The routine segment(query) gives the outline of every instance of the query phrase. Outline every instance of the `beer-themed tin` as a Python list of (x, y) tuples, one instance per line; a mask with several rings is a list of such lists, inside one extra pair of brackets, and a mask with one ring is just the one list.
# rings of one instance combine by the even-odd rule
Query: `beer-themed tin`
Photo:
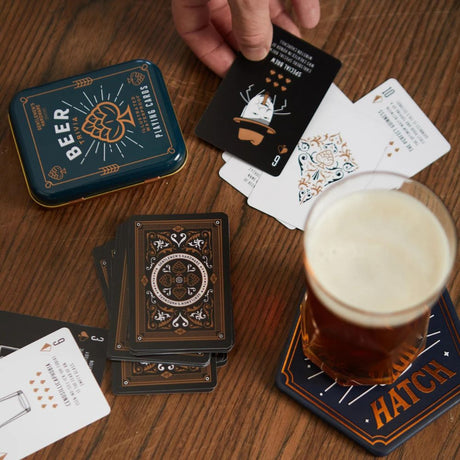
[(81, 200), (106, 192), (138, 184), (172, 174), (180, 170), (186, 159), (186, 147), (161, 72), (157, 66), (146, 60), (135, 60), (21, 91), (13, 99), (10, 105), (10, 121), (27, 185), (32, 198), (41, 205), (51, 207)]

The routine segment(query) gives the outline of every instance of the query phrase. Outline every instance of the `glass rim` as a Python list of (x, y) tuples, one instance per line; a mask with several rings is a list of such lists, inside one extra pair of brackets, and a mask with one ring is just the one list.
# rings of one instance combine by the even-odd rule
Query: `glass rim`
[[(363, 171), (351, 175), (323, 190), (312, 205), (305, 221), (303, 233), (303, 248), (304, 256), (307, 256), (306, 240), (307, 242), (306, 229), (319, 202), (329, 195), (337, 188), (343, 185), (344, 181), (348, 182), (364, 176), (384, 176), (397, 178), (405, 182), (410, 182), (425, 190), (441, 207), (448, 218), (449, 225), (453, 231), (454, 241), (451, 257), (448, 269), (437, 287), (433, 289), (431, 294), (417, 303), (416, 305), (411, 305), (406, 308), (381, 312), (377, 311), (370, 311), (347, 303), (333, 295), (318, 279), (313, 270), (308, 262), (308, 257), (305, 257), (305, 265), (306, 276), (312, 279), (315, 283), (310, 283), (313, 290), (317, 287), (329, 298), (335, 303), (345, 310), (365, 315), (370, 318), (384, 318), (401, 316), (414, 313), (420, 310), (421, 315), (426, 308), (421, 309), (429, 303), (428, 308), (431, 308), (433, 304), (441, 294), (449, 279), (455, 262), (458, 245), (457, 229), (452, 215), (438, 195), (423, 183), (402, 174), (388, 171)], [(443, 224), (441, 225), (448, 240), (449, 238)], [(436, 218), (439, 222), (439, 217), (435, 215)], [(416, 196), (414, 198), (421, 202)]]

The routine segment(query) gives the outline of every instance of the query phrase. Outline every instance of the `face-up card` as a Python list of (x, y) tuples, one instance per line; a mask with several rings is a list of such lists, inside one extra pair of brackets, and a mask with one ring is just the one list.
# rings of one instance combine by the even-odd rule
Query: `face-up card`
[(83, 356), (99, 384), (102, 382), (103, 375), (106, 363), (107, 337), (107, 330), (105, 329), (76, 324), (27, 315), (20, 314), (13, 312), (0, 311), (0, 358), (35, 341), (40, 338), (63, 327), (65, 327), (69, 329), (78, 345)]
[(0, 374), (2, 378), (0, 389), (0, 451), (5, 459), (18, 459), (27, 456), (95, 421), (105, 416), (110, 412), (110, 408), (70, 331), (66, 328), (62, 328), (22, 348), (0, 360)]
[(166, 216), (133, 216), (128, 223), (133, 247), (128, 253), (128, 269), (131, 287), (131, 311), (129, 341), (131, 350), (134, 354), (158, 350), (163, 353), (192, 351), (213, 352), (228, 352), (233, 345), (234, 337), (229, 271), (229, 240), (227, 215), (220, 213)]
[(278, 176), (286, 164), (298, 141), (314, 114), (340, 67), (340, 62), (335, 58), (281, 29), (274, 26), (273, 42), (267, 58), (258, 62), (252, 62), (239, 55), (235, 61), (219, 88), (196, 128), (197, 135), (215, 146), (232, 153), (256, 167), (274, 176)]
[(389, 79), (355, 103), (355, 107), (379, 125), (380, 129), (385, 132), (390, 139), (388, 146), (378, 165), (378, 169), (398, 172), (408, 176), (412, 176), (449, 151), (451, 146), (396, 79)]
[(211, 391), (217, 385), (216, 358), (214, 356), (209, 365), (205, 367), (189, 366), (183, 366), (172, 364), (137, 362), (112, 362), (112, 389), (115, 394), (139, 394)]
[(323, 189), (357, 171), (367, 171), (375, 169), (376, 165), (384, 150), (387, 140), (374, 124), (366, 121), (366, 117), (360, 115), (354, 107), (352, 102), (335, 86), (331, 86), (314, 117), (304, 133), (281, 175), (275, 178), (263, 173), (248, 200), (250, 205), (298, 228), (303, 229), (306, 217), (313, 201)]
[(247, 197), (251, 194), (263, 172), (244, 161), (230, 154), (226, 154), (226, 163), (219, 169), (219, 176), (240, 192)]
[(233, 156), (228, 152), (223, 152), (222, 154), (222, 158), (225, 162)]
[[(227, 181), (231, 185), (247, 197), (251, 194), (263, 172), (234, 156), (226, 152), (222, 155), (226, 162), (221, 168), (219, 172), (220, 177)], [(292, 229), (296, 228), (285, 222), (279, 221), (288, 228)]]

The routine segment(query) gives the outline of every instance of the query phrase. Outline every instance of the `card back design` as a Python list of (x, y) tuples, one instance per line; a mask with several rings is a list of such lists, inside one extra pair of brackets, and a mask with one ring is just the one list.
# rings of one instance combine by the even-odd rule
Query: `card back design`
[(135, 352), (147, 349), (165, 352), (176, 351), (227, 351), (233, 343), (233, 331), (229, 285), (228, 226), (227, 217), (219, 212), (205, 216), (176, 216), (136, 217), (131, 220), (131, 229), (134, 249), (131, 253), (134, 277), (131, 284), (133, 288), (133, 303), (130, 340), (131, 349)]
[(211, 391), (216, 385), (217, 381), (216, 362), (216, 358), (213, 357), (210, 364), (206, 367), (190, 366), (183, 366), (175, 364), (135, 362), (113, 362), (113, 391), (117, 394), (163, 393), (169, 393), (193, 391)]
[[(130, 314), (129, 295), (127, 279), (127, 266), (126, 249), (119, 247), (117, 250), (109, 249), (110, 254), (103, 257), (102, 261), (112, 260), (114, 266), (113, 275), (113, 283), (108, 285), (108, 290), (112, 292), (111, 303), (109, 307), (111, 326), (109, 330), (107, 356), (112, 360), (138, 361), (140, 357), (132, 353), (129, 347), (129, 326)], [(143, 362), (171, 363), (187, 365), (205, 366), (209, 364), (211, 354), (199, 353), (151, 354), (148, 352), (142, 355)], [(101, 260), (96, 260), (96, 266), (102, 266)], [(117, 287), (117, 291), (113, 292), (115, 286)]]
[(358, 169), (358, 163), (354, 158), (348, 144), (339, 131), (335, 133), (325, 134), (300, 140), (296, 148), (298, 155), (298, 161), (300, 169), (301, 177), (299, 181), (299, 191), (298, 196), (300, 204), (304, 203), (320, 193), (327, 186), (342, 179), (348, 174)]

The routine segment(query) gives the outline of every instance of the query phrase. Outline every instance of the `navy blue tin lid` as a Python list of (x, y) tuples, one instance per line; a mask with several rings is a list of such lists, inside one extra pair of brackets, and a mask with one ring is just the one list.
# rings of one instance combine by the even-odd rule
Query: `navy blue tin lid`
[(25, 90), (16, 94), (10, 105), (10, 121), (26, 181), (32, 198), (40, 204), (49, 207), (57, 206), (176, 173), (184, 165), (186, 158), (186, 147), (161, 73), (157, 66), (146, 60), (135, 60)]

